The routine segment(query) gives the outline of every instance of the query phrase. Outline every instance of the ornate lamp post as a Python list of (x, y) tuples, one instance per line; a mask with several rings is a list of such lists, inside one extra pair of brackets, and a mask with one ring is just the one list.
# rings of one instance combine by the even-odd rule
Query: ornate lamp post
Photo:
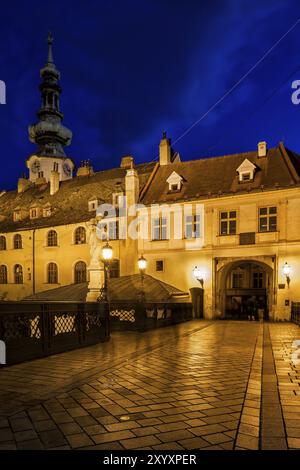
[(138, 260), (138, 267), (140, 272), (141, 278), (141, 291), (140, 295), (142, 301), (143, 300), (145, 299), (144, 284), (144, 276), (147, 266), (147, 260), (141, 254), (141, 256)]
[(203, 289), (204, 283), (203, 273), (201, 269), (197, 266), (195, 266), (195, 268), (193, 270), (193, 275), (196, 280), (200, 283), (202, 289)]
[(289, 289), (290, 281), (291, 267), (286, 261), (283, 267), (283, 273), (286, 277), (286, 281)]
[(108, 244), (108, 240), (101, 250), (102, 252), (102, 259), (104, 266), (104, 285), (100, 296), (101, 300), (106, 301), (107, 301), (108, 297), (108, 286), (109, 268), (109, 264), (112, 259), (113, 255), (113, 251), (112, 247)]

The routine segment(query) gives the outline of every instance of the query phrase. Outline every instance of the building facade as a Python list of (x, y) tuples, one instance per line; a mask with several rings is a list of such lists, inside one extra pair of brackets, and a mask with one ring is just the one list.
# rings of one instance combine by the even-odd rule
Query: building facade
[(274, 320), (286, 320), (290, 318), (291, 302), (300, 300), (300, 157), (280, 143), (276, 148), (268, 148), (265, 142), (260, 142), (256, 150), (250, 152), (182, 162), (165, 133), (159, 144), (159, 162), (135, 165), (133, 157), (123, 157), (119, 168), (95, 172), (89, 162), (83, 161), (75, 174), (75, 163), (65, 153), (64, 147), (70, 144), (72, 134), (62, 123), (63, 114), (60, 110), (59, 74), (53, 61), (52, 37), (48, 37), (48, 61), (41, 71), (42, 82), (40, 86), (42, 101), (37, 123), (29, 128), (29, 137), (37, 146), (36, 151), (25, 161), (30, 174), (19, 179), (17, 190), (0, 193), (0, 293), (4, 300), (19, 300), (39, 292), (65, 285), (88, 282), (91, 259), (90, 233), (92, 220), (99, 216), (99, 207), (112, 206), (115, 210), (114, 216), (103, 214), (97, 219), (104, 231), (98, 236), (100, 246), (107, 237), (113, 249), (111, 276), (134, 274), (138, 272), (137, 260), (141, 254), (147, 259), (147, 273), (186, 292), (200, 285), (194, 270), (196, 265), (204, 290), (204, 314), (205, 318), (243, 317), (251, 300), (264, 312), (265, 317)]

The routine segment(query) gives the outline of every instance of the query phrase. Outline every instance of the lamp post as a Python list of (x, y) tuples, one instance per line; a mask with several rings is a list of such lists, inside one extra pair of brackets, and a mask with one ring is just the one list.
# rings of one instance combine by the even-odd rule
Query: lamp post
[(290, 280), (291, 268), (290, 266), (286, 261), (283, 267), (283, 274), (286, 276), (286, 280), (288, 288), (289, 288), (290, 282), (291, 278)]
[(193, 270), (193, 275), (196, 280), (200, 283), (202, 290), (204, 285), (203, 273), (201, 269), (197, 266), (195, 266), (195, 268)]
[(113, 252), (112, 247), (108, 244), (108, 240), (105, 245), (102, 248), (102, 259), (104, 266), (104, 285), (102, 289), (101, 290), (100, 299), (104, 301), (108, 301), (108, 284), (109, 268), (109, 264), (113, 256)]
[(138, 260), (138, 267), (140, 272), (141, 278), (141, 291), (140, 296), (142, 301), (145, 300), (144, 283), (144, 276), (147, 266), (147, 260), (141, 254), (141, 256)]

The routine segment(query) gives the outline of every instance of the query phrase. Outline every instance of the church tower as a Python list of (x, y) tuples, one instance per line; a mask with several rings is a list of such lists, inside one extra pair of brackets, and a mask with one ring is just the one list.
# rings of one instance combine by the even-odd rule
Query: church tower
[(53, 38), (50, 32), (48, 35), (48, 56), (46, 64), (40, 71), (40, 75), (42, 80), (39, 87), (41, 94), (41, 106), (37, 114), (38, 118), (38, 122), (29, 127), (29, 140), (37, 145), (36, 151), (27, 160), (27, 166), (29, 170), (29, 177), (30, 181), (35, 183), (42, 182), (49, 182), (53, 172), (58, 173), (60, 182), (72, 178), (74, 167), (73, 161), (65, 155), (64, 147), (70, 145), (72, 138), (72, 132), (67, 128), (62, 125), (63, 114), (60, 110), (60, 100), (61, 88), (59, 84), (60, 74), (55, 65), (53, 59), (53, 52), (52, 50)]

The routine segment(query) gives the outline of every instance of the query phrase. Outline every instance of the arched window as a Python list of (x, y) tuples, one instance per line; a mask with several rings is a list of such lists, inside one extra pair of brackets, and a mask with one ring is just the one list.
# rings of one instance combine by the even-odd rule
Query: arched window
[(7, 267), (4, 265), (0, 265), (0, 284), (7, 284)]
[(74, 239), (75, 244), (85, 244), (86, 242), (86, 231), (84, 227), (79, 227), (75, 230)]
[(0, 236), (0, 250), (6, 250), (6, 240), (5, 236)]
[(15, 284), (23, 284), (23, 269), (21, 265), (20, 264), (16, 264), (14, 267), (14, 280)]
[(47, 246), (52, 247), (52, 246), (56, 246), (58, 245), (57, 232), (54, 230), (50, 230), (47, 235)]
[(86, 282), (87, 276), (86, 277), (87, 272), (86, 263), (82, 261), (80, 261), (76, 263), (74, 269), (74, 280), (76, 284), (78, 283), (82, 283)]
[(22, 247), (22, 238), (20, 234), (16, 234), (13, 239), (13, 243), (14, 249), (21, 249)]
[(56, 263), (51, 262), (51, 263), (48, 264), (47, 271), (47, 280), (48, 284), (57, 284), (58, 282), (58, 271)]

